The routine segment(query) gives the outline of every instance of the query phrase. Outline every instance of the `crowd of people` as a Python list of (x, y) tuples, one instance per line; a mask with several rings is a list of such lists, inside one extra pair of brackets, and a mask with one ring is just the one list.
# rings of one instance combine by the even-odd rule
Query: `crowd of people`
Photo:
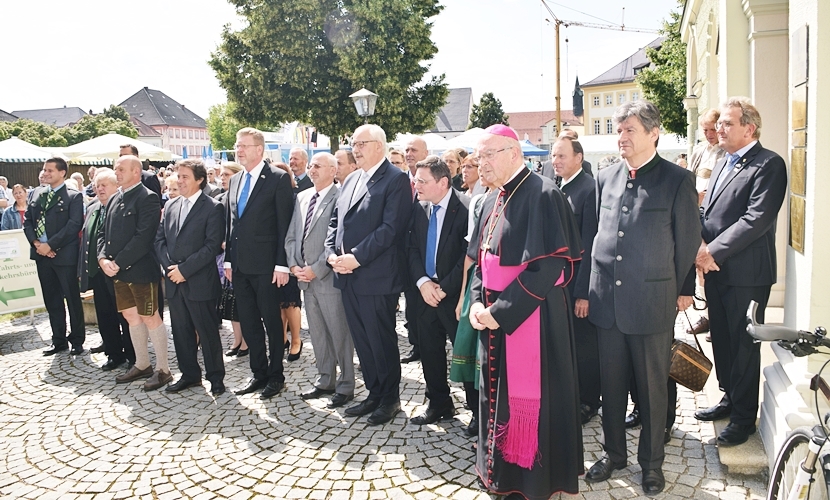
[[(564, 130), (541, 169), (525, 163), (516, 131), (502, 124), (488, 127), (473, 152), (454, 150), (431, 156), (423, 139), (412, 135), (402, 151), (388, 149), (384, 130), (373, 124), (355, 129), (350, 149), (308, 157), (304, 149), (291, 150), (288, 164), (264, 160), (264, 134), (249, 127), (237, 132), (236, 159), (211, 172), (201, 160), (184, 159), (166, 172), (164, 196), (158, 177), (143, 170), (135, 147), (127, 145), (113, 167), (91, 172), (93, 201), (84, 206), (83, 185), (69, 186), (66, 163), (58, 157), (44, 162), (41, 185), (30, 193), (16, 184), (2, 219), (4, 228), (23, 227), (35, 260), (52, 329), (52, 344), (43, 354), (82, 353), (85, 336), (79, 291), (93, 289), (107, 371), (122, 368), (114, 383), (144, 380), (143, 389), (177, 392), (203, 384), (198, 349), (213, 396), (224, 393), (224, 357), (248, 357), (252, 376), (234, 392), (272, 398), (285, 388), (283, 357), (293, 362), (301, 357), (300, 307), (305, 307), (317, 373), (303, 399), (328, 398), (327, 408), (340, 408), (355, 399), (355, 351), (367, 392), (366, 398), (345, 408), (344, 414), (377, 426), (392, 421), (400, 411), (401, 363), (422, 362), (426, 409), (408, 420), (422, 426), (457, 415), (449, 381), (462, 384), (472, 417), (464, 433), (475, 438), (475, 470), (483, 486), (492, 493), (542, 499), (557, 492), (578, 493), (580, 475), (590, 482), (605, 481), (628, 464), (627, 427), (642, 425), (637, 456), (646, 495), (663, 491), (664, 446), (672, 437), (677, 388), (668, 373), (675, 318), (692, 304), (696, 286), (709, 300), (708, 325), (691, 327), (695, 334), (710, 329), (723, 401), (694, 415), (700, 420), (731, 419), (716, 441), (721, 447), (741, 444), (756, 430), (760, 353), (741, 326), (750, 299), (759, 303), (759, 321), (776, 277), (774, 233), (787, 182), (783, 159), (759, 144), (761, 116), (747, 99), (733, 98), (700, 118), (706, 141), (695, 148), (687, 169), (660, 157), (656, 150), (661, 125), (659, 110), (646, 100), (622, 104), (614, 114), (621, 160), (593, 171), (575, 132)], [(601, 408), (605, 456), (584, 471), (581, 429)], [(179, 376), (175, 381), (168, 362), (162, 296), (167, 298)], [(394, 319), (403, 292), (409, 353), (400, 354)], [(224, 354), (218, 330), (223, 319), (231, 321), (234, 342)], [(630, 395), (636, 411), (625, 415)], [(148, 339), (156, 355), (151, 365)], [(447, 340), (453, 345), (448, 367)]]

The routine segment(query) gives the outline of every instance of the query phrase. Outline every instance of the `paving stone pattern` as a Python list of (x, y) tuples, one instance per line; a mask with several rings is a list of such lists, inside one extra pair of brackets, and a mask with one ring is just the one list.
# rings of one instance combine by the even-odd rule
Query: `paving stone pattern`
[[(105, 354), (70, 356), (66, 351), (50, 358), (40, 355), (51, 337), (47, 314), (38, 314), (33, 327), (28, 317), (0, 323), (0, 498), (197, 499), (309, 498), (313, 499), (448, 498), (461, 500), (494, 498), (478, 488), (470, 439), (461, 430), (469, 422), (470, 412), (463, 409), (464, 392), (458, 383), (452, 389), (459, 415), (452, 421), (422, 427), (411, 425), (403, 414), (385, 426), (371, 427), (364, 420), (345, 417), (342, 409), (326, 410), (327, 399), (302, 401), (300, 393), (311, 388), (315, 373), (312, 348), (306, 329), (302, 333), (304, 347), (301, 360), (286, 365), (286, 391), (263, 403), (256, 394), (237, 397), (230, 391), (249, 377), (248, 358), (226, 358), (228, 392), (214, 399), (206, 387), (189, 389), (181, 393), (141, 392), (141, 382), (115, 385), (115, 372), (101, 372)], [(700, 423), (692, 417), (696, 408), (708, 406), (705, 397), (680, 388), (679, 414), (671, 443), (666, 446), (665, 474), (668, 486), (660, 498), (730, 499), (762, 499), (766, 493), (765, 478), (729, 475), (719, 462), (711, 423)], [(590, 485), (581, 480), (581, 496), (591, 500), (641, 497), (640, 468), (636, 463), (637, 429), (630, 431), (629, 468), (615, 472), (610, 481)], [(424, 384), (420, 363), (404, 364), (401, 391), (404, 414), (408, 417), (424, 411)], [(586, 468), (602, 455), (600, 418), (593, 419), (584, 429)], [(401, 353), (409, 352), (401, 313), (397, 325)], [(87, 348), (101, 343), (95, 326), (87, 327)], [(232, 340), (230, 326), (226, 321), (221, 333), (226, 347)], [(168, 342), (172, 370), (177, 377), (172, 338)], [(366, 395), (362, 380), (358, 380), (357, 401)]]

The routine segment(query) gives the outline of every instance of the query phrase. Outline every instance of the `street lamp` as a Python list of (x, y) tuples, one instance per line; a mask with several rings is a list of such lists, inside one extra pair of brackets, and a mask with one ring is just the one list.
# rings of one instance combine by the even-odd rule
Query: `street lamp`
[(364, 117), (364, 123), (368, 123), (368, 117), (374, 114), (376, 102), (378, 97), (378, 95), (364, 88), (363, 88), (349, 96), (353, 101), (356, 109), (359, 116)]

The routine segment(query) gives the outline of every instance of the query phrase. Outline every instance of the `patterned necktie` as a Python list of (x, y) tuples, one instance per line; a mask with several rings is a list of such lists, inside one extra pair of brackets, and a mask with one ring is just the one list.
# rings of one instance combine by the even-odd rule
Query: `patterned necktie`
[(238, 217), (241, 217), (246, 207), (249, 195), (250, 188), (251, 174), (246, 172), (245, 181), (239, 200), (237, 204), (237, 213)]
[(305, 256), (304, 255), (304, 241), (307, 236), (312, 222), (315, 209), (319, 193), (315, 193), (311, 198), (308, 209), (306, 215), (305, 223), (304, 228), (303, 237), (301, 241), (301, 255)]
[(734, 168), (734, 167), (740, 159), (742, 157), (736, 153), (733, 154), (727, 153), (728, 160), (726, 165), (716, 180), (716, 182), (712, 191), (712, 196), (716, 193), (718, 188), (720, 188), (722, 183), (729, 174)]
[(425, 264), (427, 276), (430, 278), (436, 277), (436, 264), (435, 260), (437, 247), (438, 233), (438, 226), (437, 213), (441, 207), (438, 205), (434, 205), (429, 221), (426, 248), (426, 260)]
[(50, 189), (46, 197), (46, 202), (41, 213), (37, 223), (36, 230), (36, 235), (39, 239), (45, 232), (45, 215), (46, 211), (50, 206), (52, 200), (54, 196), (54, 190)]

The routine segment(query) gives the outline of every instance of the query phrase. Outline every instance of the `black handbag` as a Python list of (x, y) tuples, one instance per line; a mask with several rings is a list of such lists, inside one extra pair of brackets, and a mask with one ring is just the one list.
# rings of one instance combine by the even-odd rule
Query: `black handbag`
[(220, 318), (224, 320), (239, 321), (238, 311), (233, 288), (231, 282), (225, 279), (223, 284), (219, 302), (218, 301), (217, 310)]
[[(712, 367), (712, 363), (705, 355), (696, 336), (694, 336), (697, 348), (679, 339), (674, 339), (671, 348), (671, 353), (670, 378), (693, 391), (698, 392), (703, 389), (708, 379)], [(686, 315), (687, 320), (692, 326), (687, 314)]]

